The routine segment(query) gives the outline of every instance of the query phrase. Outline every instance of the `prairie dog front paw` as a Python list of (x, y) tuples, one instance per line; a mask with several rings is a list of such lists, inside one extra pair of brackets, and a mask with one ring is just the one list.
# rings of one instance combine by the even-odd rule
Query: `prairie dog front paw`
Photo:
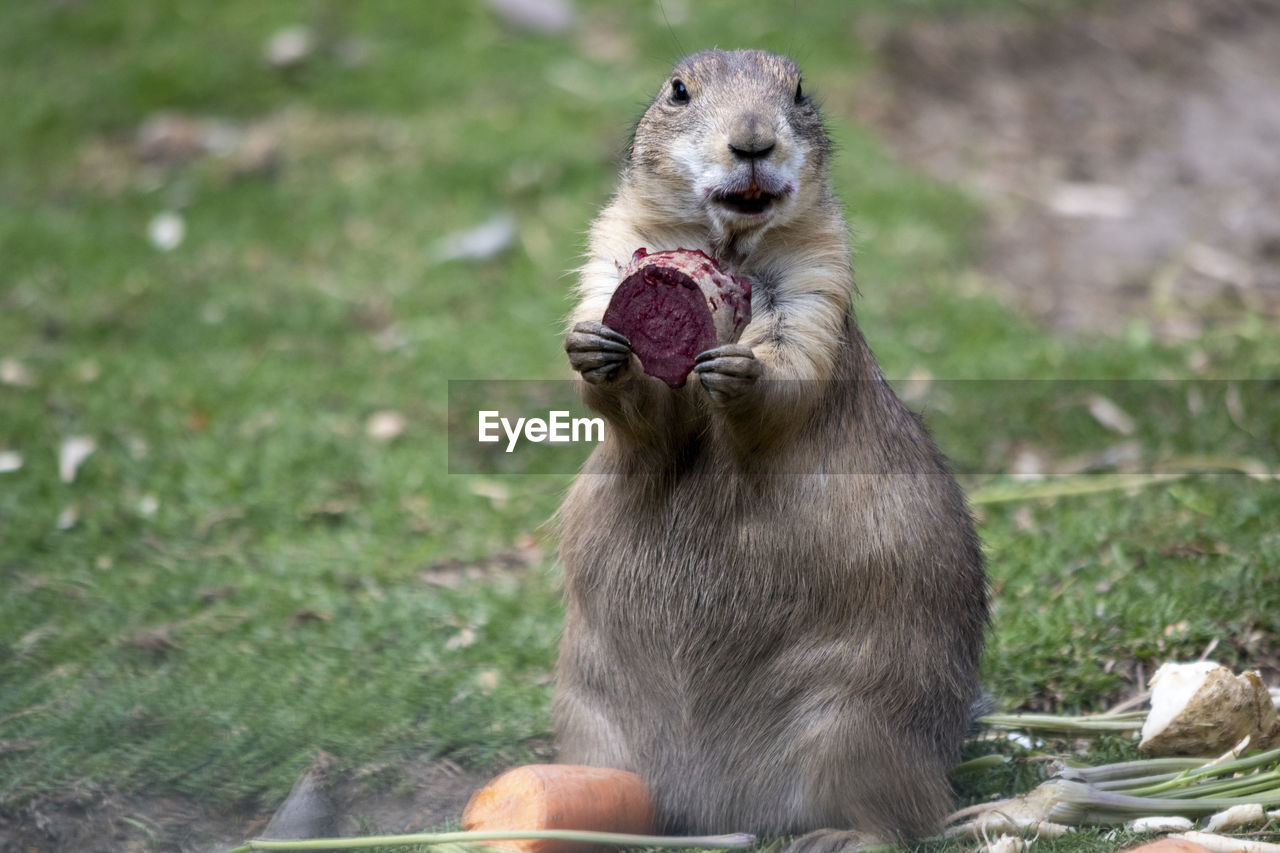
[(572, 368), (591, 384), (600, 384), (616, 378), (625, 370), (631, 355), (631, 345), (626, 337), (602, 324), (591, 322), (579, 322), (566, 337), (565, 346)]
[(753, 387), (763, 372), (763, 366), (749, 347), (737, 344), (730, 344), (705, 351), (696, 357), (693, 370), (714, 403), (723, 405), (737, 399)]

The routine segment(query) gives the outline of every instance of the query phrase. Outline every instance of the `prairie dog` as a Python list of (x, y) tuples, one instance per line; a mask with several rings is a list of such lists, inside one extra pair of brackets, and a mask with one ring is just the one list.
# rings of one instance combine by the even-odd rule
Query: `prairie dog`
[[(593, 224), (566, 346), (587, 404), (606, 418), (606, 435), (574, 482), (559, 513), (568, 603), (553, 700), (560, 761), (633, 770), (649, 783), (665, 831), (800, 834), (792, 848), (812, 853), (934, 833), (952, 804), (945, 771), (958, 752), (973, 699), (988, 607), (982, 552), (962, 494), (927, 432), (891, 391), (852, 317), (848, 231), (826, 176), (830, 143), (794, 63), (760, 51), (705, 51), (678, 63), (639, 122), (616, 195)], [(618, 279), (618, 267), (637, 250), (701, 249), (752, 283), (752, 318), (738, 342), (702, 353), (686, 386), (675, 390), (642, 372), (625, 339), (600, 323)]]

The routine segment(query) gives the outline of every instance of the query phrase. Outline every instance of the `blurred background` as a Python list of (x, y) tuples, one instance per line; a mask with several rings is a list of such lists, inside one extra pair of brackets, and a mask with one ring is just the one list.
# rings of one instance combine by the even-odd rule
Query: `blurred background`
[(1274, 2), (1022, 0), (620, 4), (560, 1), (149, 4), (106, 0), (34, 0), (0, 6), (0, 822), (0, 849), (204, 849), (254, 833), (309, 766), (333, 774), (342, 832), (440, 825), (494, 768), (549, 756), (548, 698), (562, 606), (550, 519), (569, 476), (449, 475), (446, 454), (448, 380), (563, 380), (562, 325), (586, 228), (611, 191), (631, 127), (679, 55), (706, 47), (759, 47), (789, 54), (802, 65), (838, 148), (831, 175), (853, 228), (860, 322), (887, 373), (931, 421), (969, 488), (991, 558), (997, 611), (984, 678), (1007, 708), (1096, 710), (1135, 693), (1158, 661), (1204, 654), (1280, 677), (1280, 534), (1276, 533), (1280, 272), (1280, 11)]

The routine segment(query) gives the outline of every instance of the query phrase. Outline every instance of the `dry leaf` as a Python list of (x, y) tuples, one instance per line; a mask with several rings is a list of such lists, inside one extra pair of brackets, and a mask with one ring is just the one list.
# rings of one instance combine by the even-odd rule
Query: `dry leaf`
[(544, 34), (561, 34), (570, 30), (575, 23), (576, 13), (574, 6), (567, 0), (488, 0), (488, 4), (503, 20), (506, 24), (516, 29)]
[(269, 172), (279, 164), (281, 143), (278, 133), (273, 128), (262, 125), (256, 125), (251, 127), (237, 138), (236, 144), (231, 153), (233, 174), (242, 176)]
[(448, 588), (456, 588), (464, 581), (484, 579), (495, 574), (523, 569), (540, 562), (545, 556), (542, 546), (537, 538), (529, 533), (518, 536), (514, 545), (467, 562), (452, 557), (431, 563), (419, 576), (424, 582)]
[(333, 618), (332, 614), (310, 608), (302, 608), (290, 615), (288, 619), (289, 624), (295, 626), (302, 625), (307, 623), (324, 622), (330, 622)]
[(477, 638), (475, 631), (470, 628), (464, 628), (452, 637), (445, 644), (445, 648), (449, 650), (454, 650), (469, 647), (475, 643)]
[(156, 249), (166, 252), (176, 249), (184, 241), (186, 230), (185, 221), (181, 215), (173, 211), (166, 211), (158, 214), (151, 219), (147, 227), (147, 236), (149, 241)]
[(101, 368), (98, 362), (92, 359), (87, 359), (80, 362), (76, 365), (74, 370), (76, 378), (83, 383), (90, 383), (96, 381), (101, 376)]
[(1133, 418), (1121, 409), (1116, 403), (1101, 395), (1095, 394), (1089, 396), (1087, 403), (1088, 411), (1098, 423), (1107, 428), (1126, 436), (1130, 435), (1137, 429)]
[(194, 532), (197, 538), (206, 539), (215, 526), (227, 522), (243, 519), (245, 515), (244, 509), (240, 507), (229, 507), (216, 510), (209, 514), (198, 519), (194, 528)]
[(478, 496), (487, 498), (496, 506), (503, 506), (509, 498), (510, 493), (508, 488), (503, 484), (492, 480), (476, 479), (470, 485), (471, 492)]
[(1083, 453), (1064, 459), (1054, 467), (1054, 474), (1076, 474), (1113, 469), (1139, 461), (1142, 456), (1142, 446), (1137, 440), (1128, 440), (1099, 450)]
[(0, 473), (6, 473), (18, 471), (22, 468), (24, 460), (21, 454), (15, 451), (9, 451), (0, 451)]
[(36, 384), (33, 374), (19, 361), (7, 358), (0, 361), (0, 383), (17, 387), (32, 387)]
[[(47, 624), (35, 628), (25, 634), (18, 640), (17, 649), (19, 655), (25, 655), (29, 653), (45, 640), (59, 635), (60, 631), (56, 626)], [(33, 588), (43, 588), (44, 584), (42, 583)]]
[(10, 739), (6, 740), (0, 740), (0, 756), (22, 751), (30, 750), (42, 745), (44, 741), (40, 739)]
[(1217, 281), (1243, 288), (1253, 287), (1254, 277), (1249, 263), (1243, 259), (1227, 252), (1201, 243), (1193, 243), (1186, 252), (1186, 262), (1188, 267), (1199, 274)]
[(130, 644), (143, 651), (158, 655), (178, 647), (176, 642), (172, 638), (170, 633), (172, 626), (163, 626), (153, 629), (138, 631), (131, 637)]
[(1229, 382), (1224, 401), (1225, 406), (1229, 416), (1234, 424), (1246, 432), (1249, 432), (1244, 423), (1245, 417), (1239, 385)]
[(64, 531), (71, 529), (78, 522), (79, 514), (78, 506), (75, 503), (67, 506), (60, 512), (56, 522), (57, 529)]
[(96, 442), (92, 437), (78, 436), (72, 436), (63, 440), (59, 454), (59, 475), (62, 482), (70, 483), (75, 480), (79, 469), (83, 463), (97, 448)]
[(225, 599), (232, 597), (239, 591), (237, 586), (232, 585), (227, 586), (197, 589), (197, 597), (204, 604), (212, 604)]
[[(420, 577), (426, 583), (449, 589), (457, 589), (464, 580), (468, 579), (469, 569), (459, 564), (453, 564), (429, 568), (421, 573)], [(477, 578), (481, 575), (478, 569), (474, 571)]]
[(193, 117), (176, 113), (162, 112), (149, 117), (139, 128), (136, 140), (137, 156), (144, 161), (167, 166), (175, 166), (211, 154), (229, 161), (231, 175), (238, 176), (268, 171), (278, 163), (280, 144), (278, 131), (270, 122), (260, 122), (243, 127), (224, 120)]
[(378, 411), (370, 416), (366, 423), (366, 435), (373, 440), (381, 442), (389, 442), (403, 434), (407, 425), (407, 420), (405, 416), (397, 411)]
[(1046, 203), (1053, 212), (1063, 217), (1076, 218), (1124, 219), (1132, 216), (1134, 209), (1133, 199), (1128, 190), (1119, 186), (1093, 183), (1061, 183), (1055, 187)]
[(314, 47), (314, 39), (310, 29), (302, 25), (295, 25), (278, 30), (272, 35), (264, 50), (265, 59), (273, 68), (284, 69), (296, 67), (304, 63), (311, 57)]
[(934, 383), (934, 378), (931, 372), (921, 367), (913, 367), (906, 379), (895, 384), (899, 395), (902, 400), (910, 404), (919, 404), (928, 397)]
[(1016, 446), (1013, 450), (1009, 463), (1009, 473), (1016, 478), (1027, 480), (1035, 480), (1042, 479), (1045, 473), (1046, 461), (1044, 453), (1039, 449), (1024, 443)]
[(475, 261), (488, 259), (495, 256), (510, 246), (516, 237), (516, 222), (514, 216), (506, 211), (497, 214), (481, 225), (462, 231), (449, 234), (442, 238), (436, 243), (433, 254), (434, 260), (440, 262), (459, 260)]
[(169, 112), (161, 112), (148, 117), (138, 128), (135, 145), (138, 157), (148, 162), (170, 165), (193, 159), (205, 151), (205, 134), (203, 123), (186, 116)]
[(341, 500), (333, 499), (320, 504), (307, 507), (301, 513), (303, 519), (307, 520), (318, 519), (334, 522), (339, 521), (350, 512), (350, 506)]

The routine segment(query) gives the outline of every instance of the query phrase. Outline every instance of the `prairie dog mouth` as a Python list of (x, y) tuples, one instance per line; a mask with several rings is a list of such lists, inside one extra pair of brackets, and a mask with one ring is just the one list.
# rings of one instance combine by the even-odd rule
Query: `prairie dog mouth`
[(769, 211), (776, 201), (790, 194), (793, 189), (788, 185), (769, 185), (763, 186), (753, 177), (747, 188), (715, 191), (709, 196), (712, 202), (738, 215), (751, 217), (763, 215)]
[(743, 193), (736, 193), (716, 194), (712, 199), (718, 204), (742, 215), (759, 215), (765, 213), (778, 196), (769, 193), (759, 192), (753, 193)]

